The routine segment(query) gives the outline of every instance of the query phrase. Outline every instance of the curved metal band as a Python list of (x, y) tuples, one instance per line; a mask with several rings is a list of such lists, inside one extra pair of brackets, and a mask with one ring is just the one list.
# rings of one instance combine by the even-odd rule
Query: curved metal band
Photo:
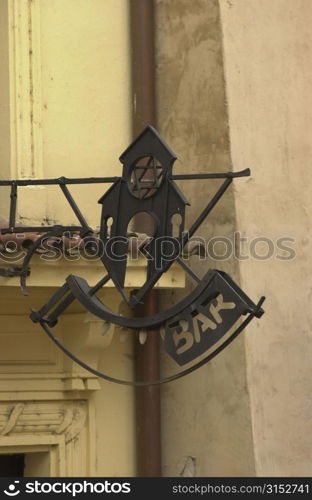
[(178, 303), (165, 311), (145, 318), (139, 317), (126, 317), (116, 314), (110, 309), (95, 295), (90, 294), (90, 288), (87, 282), (83, 278), (71, 275), (67, 277), (66, 282), (72, 294), (88, 311), (104, 320), (129, 329), (151, 329), (159, 326), (168, 319), (174, 316), (194, 302), (214, 278), (214, 272), (211, 270), (206, 273), (202, 281), (192, 292)]
[(75, 362), (94, 375), (99, 377), (107, 381), (123, 385), (141, 387), (155, 385), (159, 385), (173, 381), (183, 377), (193, 372), (207, 363), (226, 348), (244, 329), (251, 321), (260, 309), (263, 302), (264, 302), (265, 298), (261, 297), (254, 311), (247, 316), (247, 317), (237, 329), (219, 346), (212, 352), (203, 359), (191, 367), (184, 370), (177, 374), (157, 380), (145, 381), (133, 381), (133, 382), (111, 377), (91, 367), (78, 358), (70, 351), (62, 343), (52, 332), (44, 320), (40, 320), (40, 325), (53, 342), (68, 356)]
[(50, 231), (45, 233), (35, 241), (28, 251), (23, 261), (20, 282), (21, 290), (24, 296), (30, 295), (29, 294), (26, 281), (27, 279), (27, 271), (29, 263), (36, 251), (40, 246), (43, 241), (50, 238), (62, 235), (67, 228), (63, 226), (57, 226)]

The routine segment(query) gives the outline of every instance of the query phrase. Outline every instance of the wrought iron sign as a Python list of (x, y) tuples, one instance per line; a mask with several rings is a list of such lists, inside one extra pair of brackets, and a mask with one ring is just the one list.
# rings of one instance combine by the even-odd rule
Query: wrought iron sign
[[(152, 126), (148, 126), (120, 157), (123, 168), (122, 177), (87, 178), (71, 179), (62, 177), (56, 179), (0, 181), (0, 186), (11, 186), (11, 201), (8, 227), (0, 229), (2, 234), (26, 233), (42, 233), (32, 244), (26, 254), (21, 268), (1, 270), (2, 275), (19, 275), (23, 294), (28, 294), (26, 279), (29, 274), (31, 259), (45, 239), (78, 232), (103, 264), (103, 275), (96, 285), (91, 287), (83, 277), (69, 275), (62, 286), (40, 310), (32, 310), (30, 317), (32, 321), (39, 324), (54, 343), (76, 362), (94, 374), (107, 380), (129, 385), (143, 385), (164, 383), (190, 373), (210, 360), (232, 342), (254, 317), (260, 318), (263, 313), (262, 305), (264, 296), (255, 304), (226, 273), (211, 268), (201, 279), (182, 258), (182, 251), (225, 192), (234, 178), (250, 176), (249, 169), (238, 172), (194, 174), (172, 174), (172, 168), (177, 157)], [(181, 369), (175, 374), (160, 380), (132, 382), (115, 378), (86, 365), (62, 344), (53, 331), (59, 317), (73, 301), (78, 301), (90, 312), (107, 322), (132, 330), (150, 330), (161, 327), (164, 332), (163, 345), (166, 352)], [(153, 288), (163, 274), (167, 272), (175, 261), (196, 281), (196, 286), (190, 294), (178, 303), (164, 311), (148, 317), (124, 316), (112, 311), (96, 294), (111, 279), (125, 303), (133, 310), (145, 300), (147, 292)], [(30, 227), (16, 225), (16, 212), (18, 187), (27, 185), (58, 185), (78, 220), (80, 225), (62, 225)], [(138, 212), (146, 212), (152, 216), (156, 227), (154, 236), (148, 239), (142, 250), (147, 257), (147, 271), (145, 283), (129, 295), (125, 286), (125, 280), (129, 243), (127, 233), (129, 222)], [(185, 231), (185, 210), (188, 202), (175, 181), (180, 180), (204, 180), (223, 179), (222, 184), (190, 227)], [(68, 186), (74, 184), (88, 185), (94, 183), (111, 183), (110, 187), (98, 201), (102, 206), (99, 236), (90, 227), (69, 190)], [(180, 219), (178, 234), (173, 234), (172, 220), (177, 213)]]

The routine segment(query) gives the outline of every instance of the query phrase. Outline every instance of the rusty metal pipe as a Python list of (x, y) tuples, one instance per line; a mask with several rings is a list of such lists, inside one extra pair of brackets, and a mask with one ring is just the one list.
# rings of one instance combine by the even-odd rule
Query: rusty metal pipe
[(130, 0), (131, 18), (131, 36), (132, 58), (132, 64), (133, 124), (133, 134), (135, 138), (142, 130), (145, 125), (156, 125), (155, 79), (154, 25), (154, 11), (153, 0)]
[[(161, 437), (160, 432), (161, 428), (160, 423), (160, 386), (148, 386), (136, 388), (137, 455), (137, 472), (139, 477), (161, 477)], [(159, 330), (148, 331), (147, 339), (142, 346), (137, 340), (136, 349), (136, 377), (140, 380), (158, 380), (160, 376), (159, 341)], [(157, 298), (157, 290), (151, 290), (148, 295), (147, 299), (138, 312), (145, 316), (151, 316), (156, 314), (158, 309)]]
[[(130, 5), (131, 28), (132, 66), (132, 88), (133, 118), (132, 125), (134, 138), (138, 135), (147, 124), (156, 125), (155, 76), (154, 27), (154, 9), (153, 0), (131, 0)], [(148, 386), (136, 389), (137, 435), (137, 475), (143, 477), (161, 477), (161, 444), (160, 403), (160, 386)], [(141, 346), (137, 341), (136, 348), (136, 374), (138, 380), (158, 380), (160, 368), (159, 359), (159, 332), (156, 330), (148, 333), (146, 342)], [(146, 316), (156, 314), (158, 307), (156, 290), (151, 290), (137, 314)], [(147, 227), (147, 219), (137, 218), (135, 222), (136, 230), (149, 234), (152, 229)]]

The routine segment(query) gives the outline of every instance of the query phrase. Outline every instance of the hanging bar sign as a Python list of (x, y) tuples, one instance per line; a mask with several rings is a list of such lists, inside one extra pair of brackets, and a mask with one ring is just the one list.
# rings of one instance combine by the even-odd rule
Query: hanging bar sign
[[(81, 276), (69, 275), (62, 286), (40, 310), (32, 310), (31, 319), (40, 325), (53, 342), (78, 364), (103, 379), (127, 385), (149, 385), (167, 382), (188, 374), (209, 361), (223, 350), (247, 325), (255, 317), (260, 318), (263, 313), (262, 305), (264, 296), (255, 305), (225, 272), (210, 269), (203, 277), (198, 276), (183, 258), (183, 250), (229, 187), (233, 179), (251, 175), (249, 169), (238, 172), (190, 174), (173, 174), (172, 169), (177, 157), (153, 127), (148, 126), (120, 157), (123, 168), (121, 177), (70, 179), (63, 177), (57, 179), (0, 181), (0, 186), (11, 186), (9, 225), (0, 230), (2, 234), (31, 233), (36, 235), (26, 254), (21, 268), (0, 269), (0, 276), (20, 276), (22, 294), (29, 294), (26, 283), (32, 257), (41, 248), (44, 242), (64, 237), (64, 233), (76, 233), (103, 265), (103, 275), (95, 286), (91, 286)], [(64, 346), (52, 331), (61, 315), (75, 301), (81, 302), (85, 309), (107, 322), (133, 331), (160, 328), (164, 331), (163, 350), (183, 369), (171, 376), (155, 381), (126, 381), (112, 377), (87, 365)], [(152, 316), (140, 317), (133, 315), (125, 316), (111, 310), (97, 294), (108, 281), (112, 281), (114, 286), (127, 306), (133, 310), (145, 300), (147, 294), (170, 268), (173, 263), (180, 265), (196, 283), (196, 287), (182, 300), (173, 306)], [(77, 225), (62, 225), (31, 227), (21, 227), (16, 224), (16, 212), (18, 187), (27, 185), (58, 185), (78, 221)], [(147, 269), (145, 282), (130, 294), (125, 285), (129, 243), (128, 232), (129, 223), (138, 212), (147, 212), (156, 224), (153, 237), (148, 238), (140, 250), (147, 257)], [(190, 227), (185, 230), (185, 219), (186, 207), (190, 204), (175, 181), (209, 180), (220, 178), (223, 182)], [(99, 235), (90, 227), (68, 188), (72, 184), (88, 185), (110, 183), (110, 187), (99, 200), (102, 207)], [(177, 231), (173, 232), (173, 221), (177, 216), (179, 221)]]
[(256, 307), (244, 293), (231, 279), (227, 274), (214, 270), (208, 272), (207, 275), (209, 282), (207, 286), (198, 298), (183, 311), (166, 322), (165, 329), (164, 347), (167, 353), (180, 365), (187, 364), (205, 353), (235, 326), (236, 322), (243, 316), (254, 311), (257, 317), (261, 317), (263, 312), (260, 308), (257, 312)]

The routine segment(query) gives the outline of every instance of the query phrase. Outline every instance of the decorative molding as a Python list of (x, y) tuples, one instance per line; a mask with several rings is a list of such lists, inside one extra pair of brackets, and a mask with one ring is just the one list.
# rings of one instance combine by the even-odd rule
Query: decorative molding
[(11, 130), (11, 166), (12, 176), (18, 178), (34, 178), (43, 176), (42, 157), (42, 140), (41, 117), (42, 108), (41, 85), (40, 23), (40, 0), (8, 0), (9, 20), (9, 45), (10, 79)]
[(61, 434), (65, 432), (71, 424), (73, 420), (73, 409), (71, 408), (67, 408), (64, 413), (64, 417), (61, 423), (57, 429), (55, 431), (56, 434)]
[[(31, 401), (25, 401), (18, 403), (14, 400), (0, 402), (0, 453), (23, 453), (27, 454), (44, 453), (49, 455), (47, 463), (49, 470), (45, 470), (45, 476), (58, 477), (77, 477), (94, 476), (96, 468), (95, 459), (95, 415), (93, 399), (39, 401), (35, 399)], [(33, 461), (28, 458), (26, 460), (26, 470), (30, 477), (38, 477), (38, 459)], [(43, 468), (39, 467), (39, 478)]]
[(30, 401), (35, 400), (40, 401), (63, 400), (77, 400), (84, 396), (87, 397), (91, 392), (99, 390), (101, 388), (97, 377), (90, 374), (73, 374), (61, 372), (57, 374), (51, 373), (40, 373), (0, 374), (0, 401)]
[[(65, 403), (61, 402), (40, 403), (40, 402), (33, 403), (27, 402), (12, 405), (5, 403), (0, 404), (0, 435), (4, 436), (20, 434), (27, 434), (64, 435), (66, 444), (70, 442), (78, 436), (84, 427), (86, 422), (88, 405), (88, 401), (69, 401)], [(1, 444), (1, 436), (0, 438), (0, 446)]]
[[(64, 435), (57, 436), (36, 434), (26, 435), (26, 434), (22, 436), (20, 435), (4, 436), (0, 437), (0, 453), (10, 454), (21, 453), (34, 455), (37, 453), (47, 453), (49, 456), (49, 469), (44, 476), (53, 477), (66, 477), (66, 474), (71, 476), (86, 475), (86, 468), (76, 469), (68, 467), (66, 458), (68, 454), (67, 447), (65, 443)], [(29, 467), (27, 462), (26, 473), (26, 477), (37, 477), (37, 468)]]
[(19, 403), (14, 406), (4, 427), (1, 432), (1, 435), (6, 435), (10, 433), (14, 428), (18, 420), (18, 419), (23, 411), (24, 407), (24, 403)]

